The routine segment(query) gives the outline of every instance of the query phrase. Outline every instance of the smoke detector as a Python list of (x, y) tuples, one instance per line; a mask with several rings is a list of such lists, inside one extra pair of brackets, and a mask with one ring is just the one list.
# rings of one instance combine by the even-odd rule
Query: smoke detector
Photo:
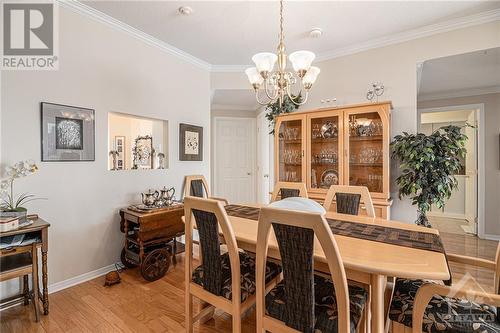
[(187, 16), (191, 15), (193, 13), (193, 9), (191, 7), (187, 6), (182, 6), (178, 8), (178, 12), (182, 15)]
[(319, 38), (322, 34), (322, 29), (320, 28), (314, 28), (310, 31), (309, 36), (312, 38)]

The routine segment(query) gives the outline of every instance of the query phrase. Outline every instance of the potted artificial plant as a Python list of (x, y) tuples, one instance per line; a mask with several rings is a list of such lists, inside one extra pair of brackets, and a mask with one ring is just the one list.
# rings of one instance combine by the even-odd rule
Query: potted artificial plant
[(15, 180), (27, 176), (36, 172), (38, 168), (34, 162), (28, 161), (20, 161), (13, 165), (14, 166), (7, 167), (6, 172), (7, 177), (0, 182), (0, 212), (19, 213), (19, 215), (26, 215), (27, 210), (24, 205), (29, 202), (37, 199), (33, 194), (25, 193), (15, 196), (14, 191), (14, 184)]
[(430, 135), (426, 135), (422, 133), (410, 134), (403, 131), (403, 135), (396, 135), (391, 145), (393, 158), (399, 160), (400, 164), (401, 174), (396, 180), (399, 190), (399, 197), (408, 196), (412, 200), (412, 204), (418, 206), (418, 216), (416, 224), (430, 227), (426, 214), (434, 203), (438, 208), (442, 208), (450, 197), (453, 191), (458, 185), (455, 175), (462, 167), (461, 158), (465, 157), (466, 153), (465, 144), (468, 137), (461, 132), (461, 127), (451, 125), (439, 128)]

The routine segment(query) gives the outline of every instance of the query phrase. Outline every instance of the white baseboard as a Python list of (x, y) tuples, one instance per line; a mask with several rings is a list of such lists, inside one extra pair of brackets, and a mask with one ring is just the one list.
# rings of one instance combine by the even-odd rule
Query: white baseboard
[(53, 284), (49, 285), (48, 290), (49, 288), (49, 294), (71, 287), (104, 275), (111, 271), (115, 270), (115, 263), (110, 265), (106, 266), (93, 271), (82, 274)]
[[(115, 264), (110, 265), (106, 266), (93, 271), (82, 274), (62, 281), (51, 284), (48, 287), (49, 294), (57, 292), (62, 290), (85, 282), (101, 276), (107, 274), (107, 273), (116, 269)], [(2, 309), (2, 311), (22, 303), (22, 300), (18, 300), (20, 301), (6, 307)]]
[(500, 241), (500, 235), (486, 234), (485, 234), (480, 237), (480, 238), (488, 240), (499, 241)]
[(455, 219), (466, 220), (467, 219), (465, 215), (463, 214), (451, 213), (433, 212), (429, 212), (428, 211), (427, 216), (434, 217), (447, 218), (451, 219)]

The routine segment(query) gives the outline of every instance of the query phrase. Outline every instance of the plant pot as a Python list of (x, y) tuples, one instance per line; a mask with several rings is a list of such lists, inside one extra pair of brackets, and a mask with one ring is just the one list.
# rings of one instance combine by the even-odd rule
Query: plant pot
[(19, 207), (17, 210), (1, 211), (0, 213), (0, 217), (14, 217), (19, 219), (19, 222), (20, 224), (26, 222), (27, 218), (27, 210), (24, 208), (23, 207), (21, 211)]
[(432, 226), (429, 221), (425, 213), (420, 210), (418, 210), (418, 215), (417, 219), (415, 223), (418, 225), (430, 228), (432, 228)]

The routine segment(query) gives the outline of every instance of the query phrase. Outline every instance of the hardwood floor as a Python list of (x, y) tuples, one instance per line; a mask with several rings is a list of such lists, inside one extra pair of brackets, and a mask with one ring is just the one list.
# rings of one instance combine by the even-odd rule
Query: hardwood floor
[[(178, 263), (176, 267), (171, 267), (169, 272), (163, 279), (150, 283), (144, 281), (137, 269), (126, 270), (121, 275), (122, 283), (111, 287), (103, 287), (104, 276), (50, 295), (50, 316), (42, 316), (39, 324), (34, 322), (33, 307), (20, 305), (0, 312), (0, 329), (1, 333), (20, 332), (93, 332), (184, 332), (184, 264), (182, 256), (178, 256)], [(480, 240), (472, 236), (442, 232), (443, 241), (447, 252), (475, 256), (490, 259), (494, 258), (497, 242)], [(493, 292), (493, 274), (484, 270), (451, 263), (451, 267), (455, 283), (467, 272), (473, 276), (486, 291)], [(231, 332), (231, 317), (218, 309), (213, 319), (202, 325), (195, 324), (195, 332), (209, 333), (218, 332)], [(242, 332), (255, 332), (255, 314), (252, 309), (243, 321)]]
[[(492, 260), (494, 261), (498, 242), (489, 240), (482, 240), (477, 237), (467, 233), (460, 227), (461, 223), (460, 220), (443, 218), (432, 217), (428, 219), (434, 227), (439, 230), (441, 235), (446, 252), (449, 253), (464, 255)], [(494, 292), (493, 283), (493, 272), (471, 266), (453, 263), (449, 263), (453, 274), (453, 283), (457, 283), (466, 273), (470, 274), (477, 282), (479, 286), (471, 285), (475, 289), (481, 288), (488, 292)]]
[[(26, 306), (20, 305), (0, 312), (0, 329), (1, 333), (18, 332), (93, 332), (184, 332), (184, 262), (182, 256), (178, 256), (178, 262), (176, 267), (171, 267), (168, 274), (162, 279), (151, 283), (145, 282), (137, 269), (124, 270), (121, 274), (122, 282), (111, 287), (103, 287), (104, 276), (50, 295), (50, 314), (46, 316), (41, 315), (41, 320), (39, 324), (35, 323), (32, 305)], [(231, 332), (231, 317), (218, 309), (213, 319), (200, 327), (195, 324), (195, 332), (211, 333), (216, 332)], [(255, 332), (255, 321), (254, 310), (243, 321), (242, 332)]]

